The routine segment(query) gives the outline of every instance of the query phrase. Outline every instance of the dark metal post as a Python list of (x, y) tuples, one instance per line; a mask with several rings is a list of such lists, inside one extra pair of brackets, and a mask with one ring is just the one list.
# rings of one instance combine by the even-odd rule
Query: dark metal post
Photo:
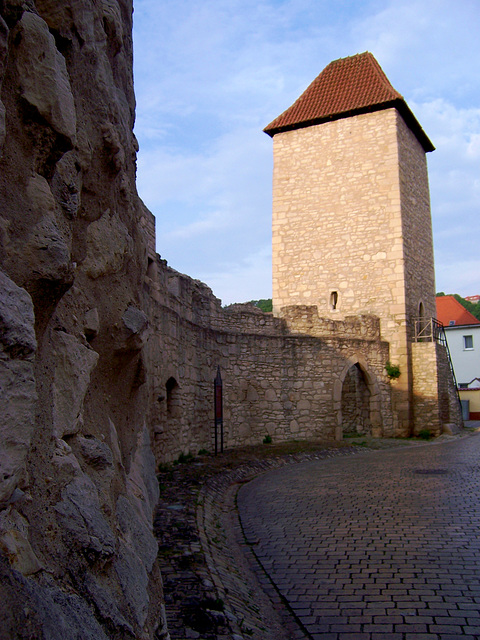
[(217, 367), (217, 374), (214, 383), (214, 404), (215, 426), (215, 455), (217, 455), (218, 445), (218, 427), (220, 427), (221, 454), (223, 451), (223, 412), (222, 389), (222, 380), (220, 370), (220, 366)]

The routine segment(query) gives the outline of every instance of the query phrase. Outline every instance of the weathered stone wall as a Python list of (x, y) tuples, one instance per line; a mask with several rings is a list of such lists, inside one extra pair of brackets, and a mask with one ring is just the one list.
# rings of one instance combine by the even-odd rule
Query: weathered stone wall
[(463, 427), (463, 422), (461, 406), (458, 392), (455, 386), (451, 372), (447, 353), (445, 348), (442, 344), (437, 344), (437, 364), (439, 384), (438, 388), (439, 410), (440, 419), (442, 426), (442, 430), (450, 430), (455, 432)]
[[(273, 137), (274, 153), (273, 203), (273, 298), (276, 311), (286, 306), (309, 304), (317, 305), (321, 316), (342, 318), (346, 315), (369, 313), (382, 317), (382, 334), (388, 336), (398, 317), (404, 316), (403, 258), (396, 125), (396, 110), (389, 109), (277, 134)], [(335, 290), (338, 295), (337, 307), (332, 310), (330, 296)]]
[(395, 412), (398, 433), (409, 433), (408, 395), (410, 383), (407, 350), (407, 322), (405, 304), (405, 274), (398, 161), (397, 114), (395, 109), (380, 111), (277, 134), (273, 137), (274, 153), (272, 246), (274, 313), (281, 313), (281, 307), (303, 304), (317, 304), (321, 316), (343, 319), (347, 315), (369, 313), (380, 317), (382, 337), (390, 343), (390, 358), (402, 369), (402, 377), (395, 392)]
[[(415, 417), (415, 423), (417, 426), (415, 432), (417, 434), (423, 429), (430, 429), (434, 435), (440, 435), (441, 431), (441, 425), (439, 419), (438, 388), (437, 353), (435, 342), (419, 342), (411, 345), (412, 351), (412, 375), (416, 392), (413, 401), (413, 409)], [(425, 375), (425, 370), (429, 371), (429, 375)]]
[(0, 462), (0, 636), (7, 638), (83, 639), (164, 637), (161, 580), (156, 560), (156, 542), (151, 531), (152, 514), (159, 494), (146, 419), (148, 400), (142, 349), (147, 335), (142, 286), (148, 262), (146, 230), (151, 216), (139, 201), (135, 187), (136, 142), (132, 131), (135, 107), (132, 76), (131, 0), (3, 0), (0, 4)]
[[(151, 402), (149, 419), (155, 435), (155, 451), (158, 462), (170, 461), (182, 454), (197, 454), (200, 449), (213, 450), (214, 426), (213, 401), (213, 382), (219, 365), (222, 373), (224, 398), (224, 445), (230, 447), (259, 443), (269, 434), (275, 442), (291, 439), (331, 439), (342, 437), (342, 384), (349, 368), (359, 362), (369, 377), (376, 436), (394, 432), (389, 386), (384, 369), (388, 356), (388, 345), (380, 340), (378, 319), (372, 317), (348, 318), (343, 322), (320, 318), (315, 307), (300, 307), (286, 310), (283, 320), (244, 304), (224, 310), (206, 286), (177, 273), (160, 260), (157, 264), (157, 281), (146, 278), (145, 286), (152, 292), (149, 316), (152, 329), (149, 341), (148, 369), (152, 374), (149, 379)], [(296, 320), (294, 334), (288, 329), (290, 317)], [(167, 283), (167, 287), (159, 287), (160, 282)]]
[(426, 155), (422, 146), (397, 112), (397, 125), (400, 189), (402, 214), (402, 229), (405, 271), (405, 292), (406, 314), (409, 321), (414, 318), (420, 316), (420, 303), (425, 318), (436, 317), (433, 243)]
[[(445, 430), (456, 431), (463, 425), (460, 405), (451, 373), (449, 368), (448, 357), (444, 346), (435, 342), (416, 342), (411, 345), (412, 349), (412, 371), (415, 391), (413, 403), (414, 419), (414, 433), (418, 434), (422, 429), (428, 429), (435, 435), (440, 435)], [(425, 371), (430, 372), (425, 376)]]

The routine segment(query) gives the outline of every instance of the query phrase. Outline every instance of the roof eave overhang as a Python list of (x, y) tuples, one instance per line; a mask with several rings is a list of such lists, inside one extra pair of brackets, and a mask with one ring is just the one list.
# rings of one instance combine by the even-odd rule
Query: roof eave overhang
[(346, 111), (324, 117), (312, 119), (278, 127), (273, 127), (267, 126), (263, 131), (273, 138), (276, 134), (308, 127), (354, 116), (369, 113), (385, 110), (391, 108), (395, 108), (400, 114), (423, 148), (425, 152), (430, 152), (436, 149), (426, 134), (410, 109), (404, 100), (400, 98), (394, 100), (348, 111)]
[(476, 328), (480, 328), (480, 323), (472, 323), (468, 324), (463, 324), (447, 325), (443, 325), (443, 326), (445, 330), (464, 329), (468, 328), (471, 329)]

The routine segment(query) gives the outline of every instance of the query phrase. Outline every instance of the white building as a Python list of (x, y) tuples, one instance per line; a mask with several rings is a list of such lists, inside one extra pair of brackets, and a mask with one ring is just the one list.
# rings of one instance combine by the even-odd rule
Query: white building
[(480, 386), (480, 324), (472, 325), (446, 326), (445, 331), (459, 389), (469, 388), (471, 386)]
[(437, 306), (437, 318), (443, 324), (456, 378), (461, 400), (469, 402), (469, 420), (480, 420), (480, 322), (471, 314), (452, 296), (442, 296), (436, 298)]

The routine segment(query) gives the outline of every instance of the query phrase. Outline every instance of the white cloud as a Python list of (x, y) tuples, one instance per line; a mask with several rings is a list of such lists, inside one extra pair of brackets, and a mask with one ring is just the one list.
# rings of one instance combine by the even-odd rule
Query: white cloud
[[(230, 301), (268, 297), (271, 285), (263, 276), (271, 272), (264, 251), (270, 240), (272, 141), (260, 130), (289, 106), (329, 61), (369, 49), (376, 56), (395, 88), (402, 93), (438, 150), (428, 156), (437, 267), (437, 283), (442, 286), (442, 278), (457, 278), (458, 288), (473, 287), (471, 293), (480, 292), (480, 277), (473, 281), (462, 266), (466, 256), (475, 254), (479, 228), (480, 91), (477, 80), (480, 61), (480, 45), (474, 35), (480, 28), (480, 6), (477, 0), (412, 0), (379, 2), (347, 0), (335, 4), (326, 0), (202, 0), (201, 4), (183, 0), (135, 0), (135, 77), (137, 100), (136, 134), (139, 139), (138, 190), (157, 218), (158, 250), (175, 268), (207, 282), (221, 298)], [(252, 292), (261, 283), (269, 292)], [(252, 294), (242, 293), (250, 285)]]
[[(156, 217), (157, 227), (157, 250), (175, 269), (200, 279), (217, 271), (223, 275), (222, 282), (227, 272), (238, 279), (240, 271), (236, 270), (236, 264), (242, 265), (243, 280), (249, 271), (244, 269), (244, 257), (270, 243), (271, 225), (271, 140), (259, 130), (253, 132), (249, 128), (234, 130), (217, 139), (204, 155), (186, 155), (155, 149), (139, 155), (139, 192)], [(224, 292), (218, 292), (219, 297), (225, 298)], [(209, 286), (213, 286), (211, 280), (205, 280)], [(237, 288), (230, 283), (229, 290)], [(255, 287), (254, 276), (251, 285)]]
[(408, 100), (431, 99), (436, 96), (446, 94), (457, 106), (475, 104), (478, 88), (475, 69), (479, 60), (478, 40), (473, 35), (480, 27), (480, 5), (474, 0), (459, 0), (453, 4), (450, 0), (404, 0), (400, 2), (389, 2), (379, 11), (370, 15), (354, 27), (354, 33), (376, 56), (394, 85)]
[(214, 211), (202, 218), (178, 227), (168, 232), (163, 236), (163, 240), (168, 243), (170, 241), (181, 240), (181, 241), (199, 237), (207, 233), (217, 231), (223, 227), (228, 226), (228, 220), (225, 219), (224, 212)]
[(470, 136), (470, 140), (468, 144), (466, 154), (467, 152), (467, 157), (473, 160), (477, 160), (480, 159), (480, 133), (474, 133)]

